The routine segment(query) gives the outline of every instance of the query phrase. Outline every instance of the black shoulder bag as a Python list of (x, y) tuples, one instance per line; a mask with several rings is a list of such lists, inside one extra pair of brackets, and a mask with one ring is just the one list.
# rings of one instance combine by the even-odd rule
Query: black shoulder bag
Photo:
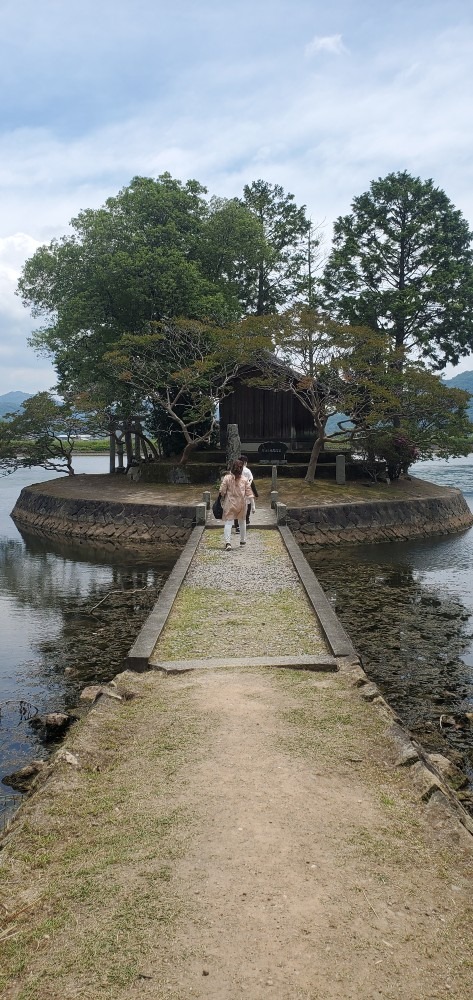
[(213, 504), (212, 509), (213, 514), (216, 520), (221, 520), (223, 517), (223, 511), (221, 494), (219, 493), (216, 499)]

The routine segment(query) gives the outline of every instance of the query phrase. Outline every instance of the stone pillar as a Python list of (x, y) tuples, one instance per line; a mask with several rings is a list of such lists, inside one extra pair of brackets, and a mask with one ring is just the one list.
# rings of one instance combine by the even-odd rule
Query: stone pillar
[(200, 503), (195, 506), (196, 516), (196, 525), (205, 525), (206, 521), (206, 516), (207, 508), (205, 503)]
[(233, 461), (240, 458), (241, 452), (241, 443), (238, 430), (238, 424), (227, 424), (227, 442), (226, 451), (227, 467), (230, 467)]
[(272, 490), (277, 490), (277, 467), (276, 465), (272, 465)]
[(118, 439), (117, 444), (118, 467), (118, 471), (123, 471), (124, 467), (124, 444), (123, 435)]
[(346, 481), (345, 456), (342, 454), (338, 454), (336, 457), (336, 483), (339, 485), (345, 485)]
[(276, 508), (278, 501), (278, 491), (276, 490), (272, 490), (270, 494), (271, 506), (272, 509), (276, 509)]
[(276, 505), (276, 516), (277, 524), (285, 525), (287, 521), (287, 505), (283, 503), (278, 502)]
[(210, 491), (204, 491), (202, 495), (203, 501), (205, 503), (207, 510), (209, 510), (211, 505), (211, 495)]

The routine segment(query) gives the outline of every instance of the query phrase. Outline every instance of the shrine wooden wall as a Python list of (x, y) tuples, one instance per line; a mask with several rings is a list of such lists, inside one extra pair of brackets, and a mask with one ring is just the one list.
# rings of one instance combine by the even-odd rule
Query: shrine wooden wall
[(294, 396), (290, 392), (272, 391), (250, 386), (244, 383), (237, 383), (235, 390), (220, 403), (220, 433), (221, 447), (225, 447), (227, 423), (237, 423), (239, 430), (239, 436), (242, 441), (258, 442), (279, 440), (287, 443), (307, 441), (314, 437), (313, 422), (310, 415)]

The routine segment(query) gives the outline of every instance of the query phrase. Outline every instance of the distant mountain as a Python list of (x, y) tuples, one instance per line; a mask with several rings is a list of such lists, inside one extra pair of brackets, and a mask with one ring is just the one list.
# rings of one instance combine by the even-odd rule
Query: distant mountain
[(448, 380), (444, 380), (446, 385), (450, 387), (465, 390), (472, 394), (472, 398), (469, 402), (468, 409), (469, 418), (473, 423), (473, 370), (469, 370), (460, 373)]
[(469, 370), (460, 373), (448, 380), (444, 380), (446, 385), (455, 388), (463, 389), (473, 394), (473, 370)]
[(0, 417), (3, 417), (6, 413), (15, 412), (19, 410), (24, 401), (32, 396), (32, 394), (19, 391), (13, 391), (0, 396)]
[[(468, 409), (469, 420), (473, 422), (473, 370), (469, 370), (460, 373), (448, 380), (444, 379), (444, 384), (449, 387), (461, 389), (471, 393), (472, 397), (469, 402)], [(333, 433), (339, 429), (337, 425), (339, 420), (343, 419), (343, 414), (337, 413), (329, 417), (326, 428), (327, 433)]]

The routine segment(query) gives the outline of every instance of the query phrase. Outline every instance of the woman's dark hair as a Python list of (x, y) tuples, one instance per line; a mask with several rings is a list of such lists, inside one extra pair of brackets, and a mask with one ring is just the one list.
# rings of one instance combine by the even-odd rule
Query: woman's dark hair
[(243, 469), (243, 462), (239, 459), (232, 461), (231, 472), (235, 477), (237, 479), (241, 477)]
[(243, 464), (247, 464), (248, 460), (248, 458), (246, 455), (242, 454), (241, 453), (240, 460), (241, 460)]

